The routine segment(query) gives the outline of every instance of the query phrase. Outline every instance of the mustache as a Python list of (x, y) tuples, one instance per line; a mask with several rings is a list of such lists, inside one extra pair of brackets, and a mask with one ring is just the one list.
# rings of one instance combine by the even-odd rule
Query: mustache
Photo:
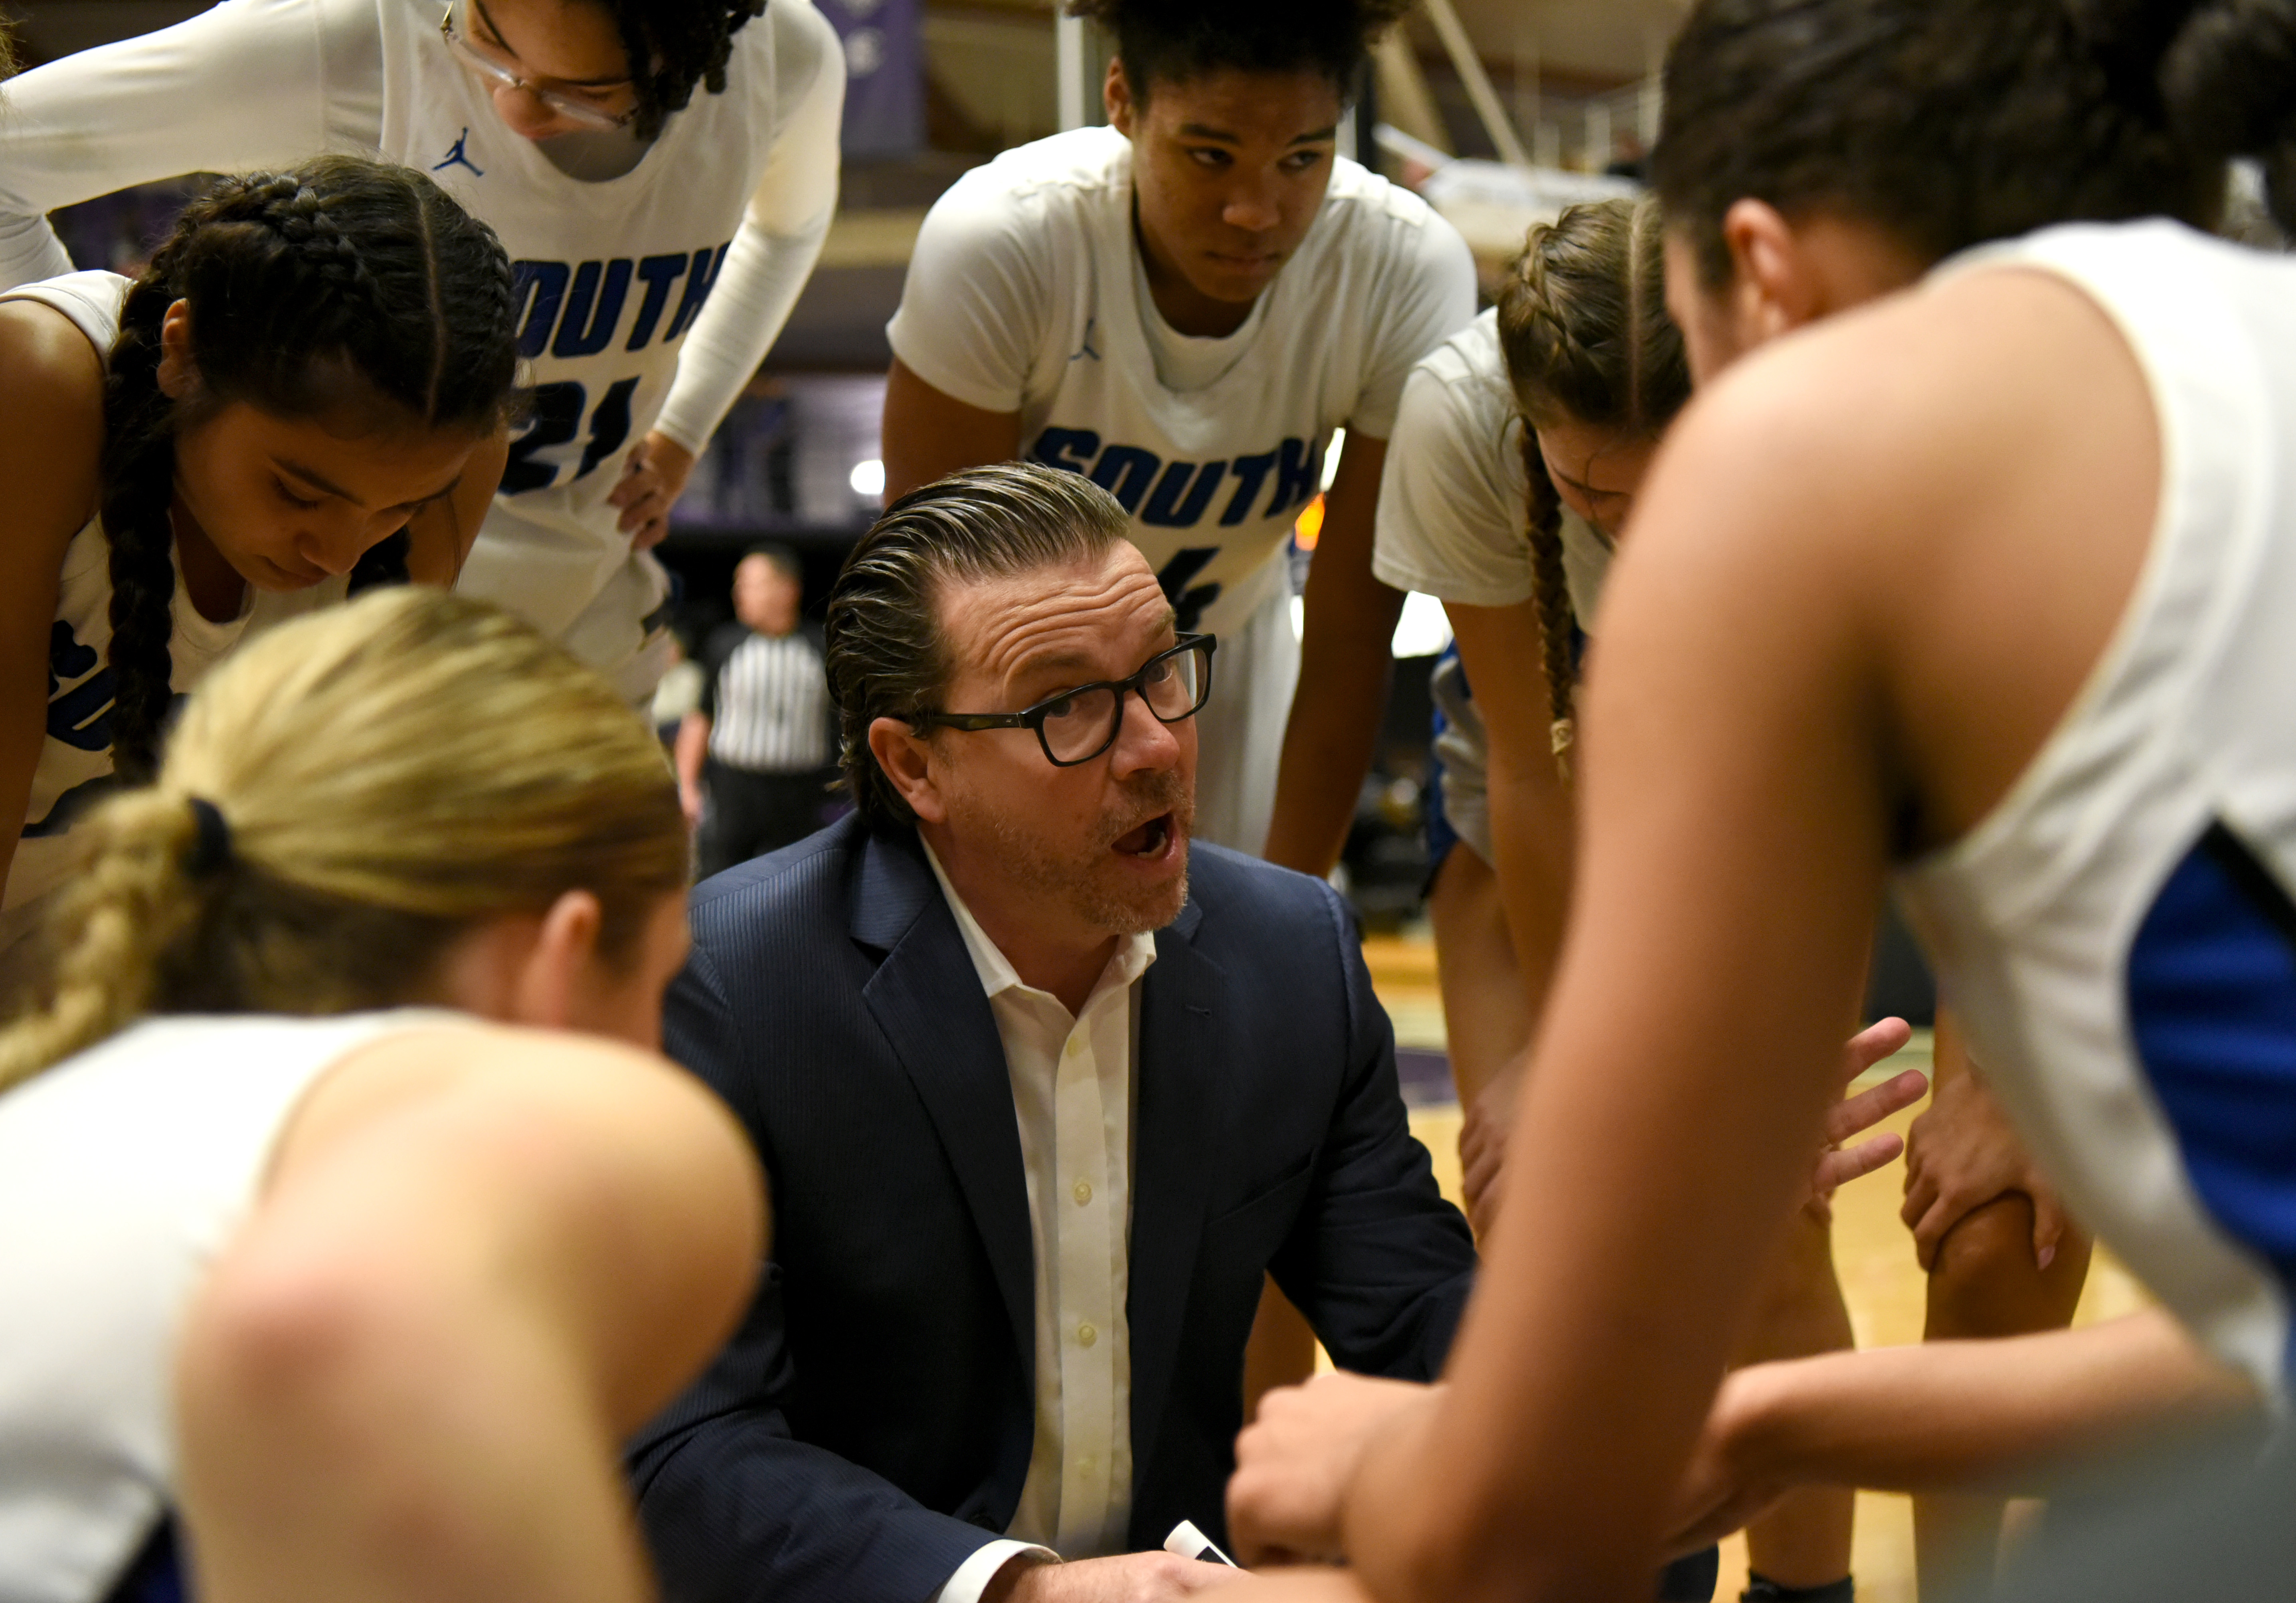
[(1193, 802), (1190, 786), (1178, 773), (1165, 769), (1126, 783), (1127, 802), (1103, 816), (1097, 833), (1099, 846), (1107, 847), (1155, 817), (1171, 813), (1177, 829), (1185, 835), (1193, 821)]

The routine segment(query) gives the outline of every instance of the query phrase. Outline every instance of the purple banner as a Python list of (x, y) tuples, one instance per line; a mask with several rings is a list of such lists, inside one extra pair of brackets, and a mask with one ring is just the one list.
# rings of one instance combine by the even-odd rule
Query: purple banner
[(889, 157), (914, 153), (923, 143), (923, 55), (922, 32), (922, 0), (817, 0), (818, 7), (843, 40), (848, 74), (841, 144), (843, 153), (851, 157)]

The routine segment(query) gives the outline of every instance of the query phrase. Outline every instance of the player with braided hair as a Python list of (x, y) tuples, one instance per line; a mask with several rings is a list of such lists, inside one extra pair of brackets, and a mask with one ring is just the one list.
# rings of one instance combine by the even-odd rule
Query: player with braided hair
[(698, 455), (762, 359), (811, 271), (834, 209), (845, 64), (835, 33), (807, 0), (226, 0), (179, 26), (64, 58), (0, 86), (0, 286), (69, 269), (43, 214), (62, 204), (185, 171), (288, 165), (316, 150), (381, 153), (420, 170), (497, 232), (512, 259), (521, 355), (530, 364), (534, 400), (459, 586), (512, 608), (613, 678), (634, 700), (648, 695), (670, 658), (667, 574), (652, 555)]
[(662, 990), (684, 957), (687, 833), (658, 743), (609, 686), (500, 609), (427, 587), (396, 587), (286, 625), (239, 654), (194, 691), (153, 784), (109, 799), (77, 834), (78, 871), (53, 911), (38, 1002), (0, 1032), (0, 1597), (58, 1603), (317, 1598), (377, 1603), (636, 1603), (657, 1597), (619, 1468), (619, 1445), (725, 1338), (755, 1273), (765, 1216), (755, 1158), (722, 1105), (659, 1056)]
[(510, 267), (493, 234), (420, 173), (339, 155), (287, 172), (229, 177), (188, 207), (139, 280), (85, 272), (0, 293), (0, 457), (13, 491), (0, 521), (8, 688), (0, 697), (0, 866), (7, 883), (0, 927), (0, 975), (45, 899), (70, 873), (65, 835), (89, 803), (118, 782), (149, 777), (172, 700), (233, 648), (285, 618), (344, 597), (355, 566), (373, 552), (404, 576), (449, 583), (463, 561), (500, 473), (517, 364)]
[[(2220, 218), (2231, 156), (2259, 158), (2276, 216), (2296, 220), (2296, 6), (2284, 0), (1698, 0), (1670, 51), (1655, 173), (1667, 218), (1667, 291), (1701, 388), (1654, 464), (1603, 603), (1603, 640), (1589, 682), (1582, 852), (1568, 938), (1514, 1130), (1505, 1209), (1443, 1388), (1373, 1414), (1358, 1382), (1271, 1402), (1240, 1443), (1230, 1525), (1242, 1551), (1347, 1556), (1353, 1571), (1285, 1589), (1289, 1599), (1571, 1599), (1620, 1595), (1654, 1552), (1734, 1527), (1792, 1485), (2045, 1492), (2100, 1461), (2238, 1418), (2276, 1427), (2296, 1377), (2296, 728), (2285, 715), (2296, 580), (2296, 264), (2202, 234)], [(1830, 1090), (1831, 1041), (1884, 889), (1897, 892), (2002, 1103), (2079, 1213), (2161, 1300), (2157, 1308), (2087, 1328), (1724, 1369), (1794, 1194), (1792, 1172)], [(2084, 1596), (2270, 1599), (2286, 1595), (2284, 1477), (2218, 1539), (2277, 1556), (2242, 1580), (2139, 1571)]]
[[(1690, 397), (1690, 377), (1680, 335), (1664, 306), (1662, 232), (1655, 198), (1583, 204), (1532, 230), (1493, 308), (1419, 365), (1406, 385), (1380, 508), (1374, 569), (1386, 583), (1443, 599), (1456, 637), (1434, 671), (1437, 720), (1430, 814), (1431, 896), (1454, 1074), (1467, 1116), (1460, 1148), (1471, 1216), (1487, 1236), (1496, 1217), (1507, 1132), (1537, 1019), (1554, 974), (1576, 855), (1571, 770), (1578, 668), (1616, 541), (1661, 434)], [(1832, 1351), (1852, 1344), (1821, 1209), (1798, 1218), (1742, 1361)], [(1819, 1488), (1801, 1494), (1749, 1533), (1756, 1582), (1847, 1593), (1852, 1512), (1849, 1496)]]

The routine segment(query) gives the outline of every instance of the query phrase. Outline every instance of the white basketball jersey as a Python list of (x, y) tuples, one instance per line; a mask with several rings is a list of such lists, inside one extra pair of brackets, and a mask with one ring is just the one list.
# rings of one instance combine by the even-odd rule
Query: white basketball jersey
[[(20, 837), (8, 872), (0, 925), (0, 952), (21, 940), (37, 920), (42, 902), (73, 870), (73, 852), (65, 836), (75, 821), (114, 787), (111, 725), (116, 677), (107, 660), (111, 631), (111, 548), (99, 519), (90, 519), (67, 547), (49, 646), (46, 723)], [(172, 607), (171, 686), (179, 695), (188, 693), (231, 649), (271, 627), (345, 598), (349, 580), (340, 574), (299, 591), (272, 592), (250, 588), (239, 616), (220, 623), (202, 617), (192, 603), (179, 565)], [(99, 352), (109, 356), (130, 282), (112, 273), (81, 272), (0, 293), (0, 300), (37, 301), (70, 318)]]
[(108, 1595), (174, 1496), (173, 1355), (185, 1306), (254, 1207), (280, 1131), (314, 1081), (354, 1048), (395, 1030), (457, 1023), (456, 1015), (406, 1009), (324, 1018), (171, 1015), (144, 1021), (0, 1096), (0, 1597), (11, 1603), (91, 1603)]
[(1130, 142), (1111, 127), (1088, 127), (1011, 150), (962, 178), (932, 209), (919, 240), (899, 310), (887, 331), (897, 358), (926, 382), (971, 407), (1021, 414), (1021, 456), (1086, 474), (1117, 497), (1187, 629), (1236, 630), (1283, 580), (1279, 555), (1300, 511), (1320, 489), (1323, 456), (1332, 429), (1343, 424), (1385, 440), (1411, 365), (1473, 316), (1474, 270), (1464, 242), (1424, 201), (1344, 159), (1337, 161), (1317, 219), (1237, 332), (1219, 339), (1186, 339), (1166, 326), (1150, 298), (1134, 234)]
[[(611, 669), (640, 647), (639, 620), (667, 595), (666, 578), (651, 557), (635, 557), (607, 506), (627, 452), (652, 428), (674, 374), (681, 345), (708, 298), (787, 111), (773, 94), (779, 12), (819, 29), (808, 6), (778, 0), (736, 34), (723, 94), (698, 89), (636, 167), (618, 178), (578, 183), (501, 121), (484, 90), (441, 38), (438, 0), (377, 0), (381, 33), (382, 153), (423, 171), (496, 232), (513, 261), (521, 350), (535, 387), (530, 416), (516, 437), (500, 488), (458, 588), (513, 608), (592, 662)], [(569, 629), (612, 582), (642, 592), (612, 620), (629, 637), (618, 644), (571, 639)]]
[(2146, 374), (2162, 440), (2161, 494), (2150, 555), (2116, 632), (2063, 720), (1996, 810), (1961, 841), (1903, 872), (1900, 891), (1991, 1084), (2085, 1221), (2206, 1344), (2276, 1396), (2284, 1395), (2296, 1250), (2296, 263), (2156, 223), (2061, 227), (1972, 254), (1948, 272), (2021, 268), (2056, 274), (2091, 297), (2117, 325)]

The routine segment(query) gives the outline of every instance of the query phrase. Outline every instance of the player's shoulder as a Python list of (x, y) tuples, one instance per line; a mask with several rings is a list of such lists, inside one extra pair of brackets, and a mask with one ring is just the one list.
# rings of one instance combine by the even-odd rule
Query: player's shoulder
[(947, 267), (961, 267), (964, 260), (1029, 261), (1041, 266), (1067, 253), (1086, 251), (1096, 230), (1129, 202), (1129, 144), (1112, 129), (1093, 127), (1055, 136), (1010, 150), (961, 177), (931, 209), (921, 241), (922, 250)]
[(941, 201), (984, 212), (1040, 212), (1051, 209), (1129, 203), (1130, 143), (1112, 127), (1096, 126), (1066, 131), (1009, 149), (963, 176)]
[(1496, 325), (1496, 308), (1487, 308), (1464, 328), (1445, 339), (1414, 364), (1410, 382), (1423, 389), (1439, 390), (1459, 405), (1486, 403), (1494, 397), (1504, 398), (1511, 407), (1505, 357)]
[(8, 374), (7, 394), (27, 409), (13, 423), (19, 434), (34, 421), (53, 445), (66, 437), (101, 444), (105, 362), (126, 282), (109, 273), (78, 273), (26, 286), (0, 299), (0, 370)]
[(748, 21), (732, 39), (731, 61), (762, 65), (769, 62), (782, 87), (796, 92), (811, 84), (823, 69), (843, 61), (843, 46), (833, 25), (807, 0), (771, 0), (762, 13)]
[(1357, 247), (1411, 254), (1425, 251), (1431, 243), (1447, 244), (1459, 236), (1423, 197), (1345, 157), (1335, 160), (1318, 224)]

